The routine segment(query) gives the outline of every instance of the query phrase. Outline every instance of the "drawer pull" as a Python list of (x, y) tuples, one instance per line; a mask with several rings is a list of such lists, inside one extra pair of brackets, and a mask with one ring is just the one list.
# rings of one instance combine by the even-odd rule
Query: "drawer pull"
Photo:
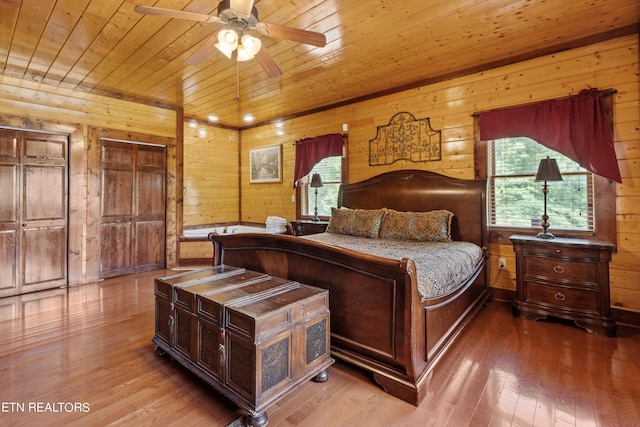
[(556, 249), (556, 253), (559, 253), (557, 254), (561, 253), (561, 250), (560, 249)]
[(559, 273), (557, 274), (562, 274), (566, 271), (565, 270), (562, 266), (558, 265), (553, 268), (554, 272)]
[(557, 292), (554, 296), (556, 300), (560, 301), (564, 301), (566, 299), (565, 295), (560, 292)]

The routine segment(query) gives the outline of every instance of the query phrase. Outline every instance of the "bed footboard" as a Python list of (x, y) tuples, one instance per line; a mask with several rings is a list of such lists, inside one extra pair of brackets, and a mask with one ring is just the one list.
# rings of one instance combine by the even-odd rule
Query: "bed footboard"
[[(430, 307), (420, 300), (417, 292), (415, 268), (411, 260), (392, 260), (354, 252), (291, 236), (255, 234), (220, 235), (210, 234), (209, 238), (214, 246), (214, 265), (226, 264), (263, 272), (274, 276), (297, 281), (329, 290), (331, 321), (331, 351), (334, 356), (371, 371), (375, 379), (387, 392), (417, 406), (425, 394), (431, 368), (449, 344), (449, 337), (454, 337), (488, 296), (483, 281), (474, 280), (454, 294), (449, 301), (442, 301)], [(430, 322), (435, 326), (433, 338), (428, 330)]]

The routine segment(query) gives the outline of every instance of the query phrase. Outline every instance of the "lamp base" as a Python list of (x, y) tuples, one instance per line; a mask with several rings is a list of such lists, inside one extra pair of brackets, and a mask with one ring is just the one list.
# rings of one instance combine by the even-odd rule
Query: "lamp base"
[(545, 231), (538, 233), (536, 237), (538, 238), (545, 239), (555, 239), (555, 236), (547, 231), (545, 229)]

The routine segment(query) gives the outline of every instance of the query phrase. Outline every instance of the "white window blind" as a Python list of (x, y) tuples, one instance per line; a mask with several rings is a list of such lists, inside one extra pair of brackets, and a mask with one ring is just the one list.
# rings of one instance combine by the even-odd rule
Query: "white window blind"
[(315, 205), (315, 188), (310, 187), (311, 178), (314, 173), (319, 173), (323, 183), (323, 187), (318, 188), (318, 216), (331, 216), (331, 207), (336, 207), (338, 191), (342, 177), (342, 157), (338, 156), (332, 156), (324, 159), (315, 165), (311, 172), (307, 176), (300, 180), (299, 185), (302, 185), (301, 192), (301, 216), (313, 216)]
[(499, 139), (489, 142), (489, 217), (491, 225), (513, 227), (537, 227), (544, 211), (544, 205), (542, 189), (544, 183), (534, 181), (540, 160), (548, 156), (556, 159), (564, 181), (548, 182), (547, 211), (549, 217), (550, 229), (584, 231), (594, 231), (594, 206), (593, 175), (570, 159), (528, 138), (519, 137)]

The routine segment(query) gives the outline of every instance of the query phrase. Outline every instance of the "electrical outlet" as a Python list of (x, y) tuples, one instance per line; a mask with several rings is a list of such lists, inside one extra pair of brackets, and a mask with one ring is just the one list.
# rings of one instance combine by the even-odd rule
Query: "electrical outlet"
[(499, 269), (506, 269), (506, 259), (504, 258), (499, 258), (498, 261)]

